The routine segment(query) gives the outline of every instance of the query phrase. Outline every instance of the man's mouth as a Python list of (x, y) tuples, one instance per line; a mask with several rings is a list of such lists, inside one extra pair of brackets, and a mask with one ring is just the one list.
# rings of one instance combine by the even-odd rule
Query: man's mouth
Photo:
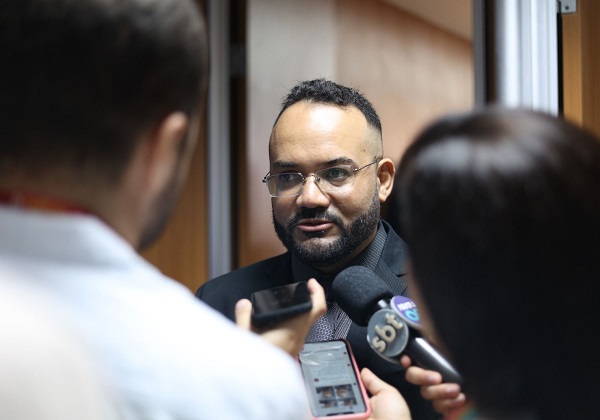
[(322, 232), (332, 227), (333, 223), (329, 220), (317, 219), (305, 219), (296, 224), (297, 229), (304, 233), (310, 234), (311, 233)]

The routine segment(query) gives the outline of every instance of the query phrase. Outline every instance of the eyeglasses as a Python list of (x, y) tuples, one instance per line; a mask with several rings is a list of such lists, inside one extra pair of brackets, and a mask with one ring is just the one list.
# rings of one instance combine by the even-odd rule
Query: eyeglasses
[(267, 184), (268, 190), (271, 197), (288, 197), (300, 195), (307, 179), (312, 176), (323, 193), (342, 193), (351, 189), (354, 183), (355, 176), (357, 172), (367, 167), (379, 162), (382, 158), (378, 158), (372, 162), (356, 169), (349, 165), (340, 165), (333, 167), (322, 169), (306, 176), (301, 173), (296, 172), (292, 172), (269, 175), (270, 171), (263, 179), (262, 182)]

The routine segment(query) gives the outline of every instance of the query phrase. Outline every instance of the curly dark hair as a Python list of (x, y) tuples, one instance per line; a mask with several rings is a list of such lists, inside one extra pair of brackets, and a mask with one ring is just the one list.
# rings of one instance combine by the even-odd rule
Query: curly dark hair
[(292, 88), (282, 103), (281, 109), (275, 121), (274, 126), (284, 111), (292, 105), (303, 100), (308, 102), (330, 104), (336, 105), (342, 107), (353, 106), (360, 110), (365, 117), (369, 125), (375, 128), (381, 136), (382, 128), (381, 123), (378, 115), (371, 103), (356, 89), (344, 86), (336, 83), (332, 81), (321, 78), (308, 81), (302, 81)]

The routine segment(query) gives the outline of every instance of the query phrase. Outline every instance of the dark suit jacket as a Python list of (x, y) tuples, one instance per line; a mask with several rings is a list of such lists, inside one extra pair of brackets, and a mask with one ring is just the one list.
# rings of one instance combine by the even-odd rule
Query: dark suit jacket
[[(291, 254), (288, 252), (281, 255), (267, 259), (218, 277), (207, 282), (198, 289), (196, 296), (231, 319), (235, 319), (235, 303), (242, 298), (249, 298), (253, 292), (293, 282), (291, 262)], [(352, 323), (347, 338), (351, 345), (359, 368), (368, 367), (382, 379), (398, 388), (407, 401), (415, 420), (441, 418), (434, 413), (430, 403), (421, 398), (417, 387), (407, 383), (404, 378), (404, 370), (401, 366), (392, 364), (384, 360), (371, 349), (367, 341), (367, 328)], [(381, 258), (375, 271), (391, 288), (395, 295), (406, 295), (405, 261), (407, 254), (406, 243), (398, 236), (387, 222), (381, 221), (388, 235)]]

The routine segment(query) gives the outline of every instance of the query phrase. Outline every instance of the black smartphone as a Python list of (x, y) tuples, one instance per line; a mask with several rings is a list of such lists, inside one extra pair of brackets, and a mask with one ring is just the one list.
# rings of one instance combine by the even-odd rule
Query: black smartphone
[(367, 394), (361, 379), (359, 371), (349, 344), (345, 339), (320, 342), (306, 343), (300, 352), (298, 358), (307, 392), (311, 413), (313, 419), (358, 420), (366, 419), (372, 414)]
[(306, 282), (298, 282), (256, 292), (251, 295), (252, 309), (251, 319), (253, 325), (263, 328), (272, 326), (295, 315), (307, 312), (312, 309), (312, 303), (310, 294)]

